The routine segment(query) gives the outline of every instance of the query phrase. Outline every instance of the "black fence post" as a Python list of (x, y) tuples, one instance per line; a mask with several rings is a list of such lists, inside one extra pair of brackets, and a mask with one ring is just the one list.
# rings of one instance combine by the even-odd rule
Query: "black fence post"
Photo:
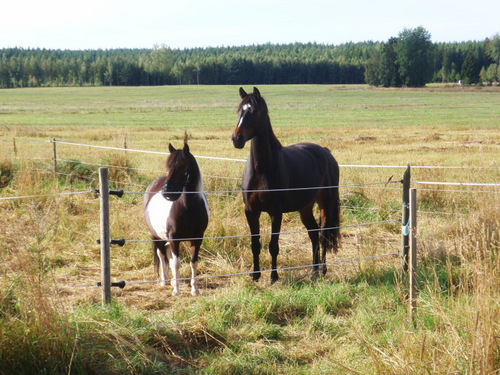
[(110, 266), (110, 241), (109, 218), (109, 195), (108, 172), (108, 168), (99, 168), (100, 194), (100, 225), (101, 265), (102, 301), (103, 305), (111, 303), (111, 289)]

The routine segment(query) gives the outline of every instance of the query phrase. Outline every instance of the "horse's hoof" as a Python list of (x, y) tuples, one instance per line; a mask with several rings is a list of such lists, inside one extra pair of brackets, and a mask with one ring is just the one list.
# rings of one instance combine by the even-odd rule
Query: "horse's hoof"
[(319, 279), (319, 272), (317, 271), (313, 271), (313, 272), (310, 277), (311, 281), (315, 281)]
[(199, 291), (196, 289), (195, 291), (194, 288), (191, 292), (191, 295), (194, 297), (196, 297), (200, 295)]
[(328, 267), (324, 266), (321, 271), (324, 277), (324, 274), (325, 276), (327, 272), (327, 268)]
[(273, 285), (275, 283), (279, 280), (279, 275), (278, 277), (277, 272), (274, 276), (272, 273), (271, 278), (271, 285)]
[(172, 293), (173, 296), (179, 296), (180, 295), (180, 291), (179, 290), (175, 290), (175, 288)]
[(261, 273), (259, 272), (255, 272), (252, 274), (252, 278), (254, 282), (256, 282), (260, 279)]
[(167, 286), (166, 285), (166, 284), (163, 280), (161, 283), (160, 281), (160, 286), (163, 287)]

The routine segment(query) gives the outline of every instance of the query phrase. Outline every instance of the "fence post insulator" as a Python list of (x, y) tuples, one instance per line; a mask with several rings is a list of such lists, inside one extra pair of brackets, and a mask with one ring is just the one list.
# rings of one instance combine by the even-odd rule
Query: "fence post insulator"
[[(122, 289), (126, 286), (126, 282), (122, 280), (123, 281), (116, 282), (112, 282), (110, 286), (113, 287), (120, 287), (118, 288)], [(95, 285), (98, 287), (102, 287), (102, 282), (97, 282)]]
[[(117, 196), (121, 198), (123, 196), (124, 192), (124, 190), (123, 189), (119, 189), (117, 190), (109, 190), (108, 193), (109, 195), (113, 195)], [(100, 190), (99, 189), (95, 189), (90, 192), (97, 194), (100, 194)]]
[[(110, 239), (109, 243), (111, 244), (118, 245), (121, 247), (125, 246), (126, 240), (123, 238), (119, 239)], [(96, 242), (97, 244), (101, 244), (101, 240), (99, 238)]]

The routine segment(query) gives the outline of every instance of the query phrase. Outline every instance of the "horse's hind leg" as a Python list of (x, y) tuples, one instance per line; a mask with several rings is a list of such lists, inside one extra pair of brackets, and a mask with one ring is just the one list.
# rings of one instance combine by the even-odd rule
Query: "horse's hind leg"
[(197, 285), (197, 278), (196, 280), (197, 275), (198, 255), (200, 247), (201, 247), (201, 241), (192, 241), (191, 244), (191, 268), (192, 272), (191, 285), (191, 293), (194, 297), (199, 295), (199, 291)]
[(279, 234), (281, 229), (282, 219), (282, 213), (279, 213), (271, 216), (271, 222), (272, 232), (271, 239), (269, 245), (269, 250), (271, 257), (271, 263), (272, 268), (271, 275), (271, 284), (275, 283), (279, 278), (277, 271), (277, 257), (279, 253)]
[(317, 277), (319, 273), (319, 268), (318, 264), (320, 263), (319, 252), (319, 242), (318, 225), (314, 216), (312, 212), (312, 205), (306, 207), (299, 212), (301, 220), (304, 225), (308, 231), (308, 234), (312, 244), (313, 266), (312, 278)]
[[(320, 241), (322, 249), (322, 263), (326, 263), (326, 254), (327, 250), (332, 250), (333, 254), (337, 252), (339, 243), (339, 229), (340, 221), (339, 202), (338, 187), (324, 192), (318, 202), (320, 208), (321, 224)], [(326, 264), (322, 264), (322, 272), (324, 276), (327, 271)], [(333, 186), (338, 185), (338, 177), (334, 181), (330, 183)]]

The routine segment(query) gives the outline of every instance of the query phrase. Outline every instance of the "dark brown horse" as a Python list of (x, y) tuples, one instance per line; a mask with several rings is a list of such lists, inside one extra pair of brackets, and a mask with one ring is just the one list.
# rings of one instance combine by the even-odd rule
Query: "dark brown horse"
[[(250, 154), (243, 173), (242, 183), (246, 217), (252, 235), (251, 242), (254, 265), (253, 279), (257, 281), (260, 277), (259, 257), (261, 248), (259, 235), (260, 229), (259, 219), (262, 212), (266, 212), (271, 216), (272, 232), (269, 248), (272, 261), (271, 283), (278, 280), (277, 259), (279, 251), (279, 234), (281, 227), (283, 213), (298, 211), (302, 222), (307, 229), (312, 244), (313, 264), (313, 277), (319, 274), (319, 247), (321, 243), (322, 251), (321, 263), (325, 263), (327, 249), (337, 251), (339, 232), (339, 194), (338, 190), (339, 176), (338, 164), (328, 149), (312, 143), (300, 143), (283, 147), (273, 132), (266, 103), (256, 87), (250, 95), (240, 88), (241, 102), (237, 109), (238, 121), (232, 137), (234, 147), (242, 149), (246, 142), (251, 140)], [(317, 202), (320, 210), (320, 224), (315, 220), (312, 208)], [(326, 274), (326, 266), (322, 264), (322, 273)]]
[(144, 199), (144, 216), (152, 237), (156, 271), (160, 270), (161, 283), (165, 286), (168, 270), (167, 266), (169, 263), (173, 275), (171, 283), (173, 287), (173, 295), (179, 295), (179, 247), (182, 239), (190, 239), (191, 249), (191, 267), (192, 271), (191, 294), (195, 296), (199, 294), (196, 282), (198, 255), (204, 232), (208, 224), (209, 214), (208, 206), (203, 187), (202, 175), (196, 160), (189, 150), (186, 138), (183, 149), (176, 149), (169, 143), (170, 154), (166, 161), (167, 176), (156, 178), (148, 187)]

